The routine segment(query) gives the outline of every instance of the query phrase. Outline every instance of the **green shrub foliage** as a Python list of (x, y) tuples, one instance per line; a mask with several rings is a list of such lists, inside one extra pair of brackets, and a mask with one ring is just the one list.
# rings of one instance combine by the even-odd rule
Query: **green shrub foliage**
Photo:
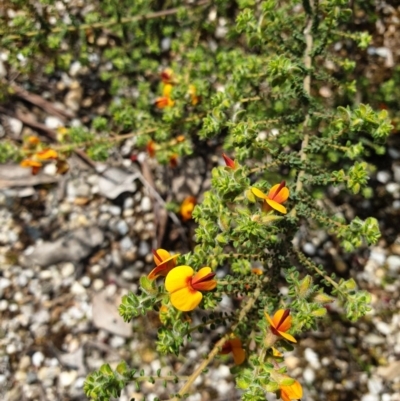
[[(108, 94), (102, 100), (109, 105), (104, 115), (93, 116), (92, 124), (86, 129), (71, 129), (62, 146), (85, 148), (91, 158), (103, 160), (128, 137), (134, 138), (138, 150), (153, 142), (159, 163), (167, 163), (174, 154), (190, 157), (199, 143), (220, 156), (223, 151), (235, 161), (212, 169), (212, 187), (192, 213), (196, 223), (196, 245), (192, 252), (179, 256), (176, 265), (189, 265), (197, 272), (206, 265), (214, 272), (228, 271), (228, 275), (212, 277), (217, 287), (204, 292), (200, 305), (187, 313), (171, 304), (173, 294), (163, 276), (153, 281), (143, 276), (140, 292), (123, 297), (119, 312), (126, 322), (159, 308), (163, 324), (158, 333), (157, 350), (162, 354), (180, 355), (193, 332), (223, 328), (221, 338), (186, 382), (173, 373), (149, 377), (121, 362), (114, 370), (106, 364), (87, 378), (84, 390), (89, 399), (105, 401), (118, 396), (127, 383), (158, 380), (182, 383), (179, 391), (170, 398), (175, 400), (190, 392), (192, 382), (218, 354), (234, 338), (239, 339), (246, 356), (244, 361), (232, 370), (245, 401), (265, 400), (265, 392), (275, 392), (284, 399), (286, 392), (299, 390), (279, 355), (294, 346), (265, 318), (265, 312), (272, 317), (277, 310), (290, 311), (291, 327), (286, 330), (296, 337), (317, 327), (317, 321), (326, 314), (326, 304), (337, 301), (348, 319), (355, 321), (369, 310), (369, 294), (359, 290), (353, 280), (337, 279), (304, 255), (295, 237), (300, 227), (318, 227), (337, 238), (346, 253), (376, 243), (380, 235), (377, 221), (373, 218), (348, 220), (325, 202), (328, 189), (359, 196), (368, 195), (368, 181), (372, 168), (364, 158), (373, 151), (382, 152), (382, 145), (392, 128), (387, 110), (376, 111), (369, 105), (356, 103), (357, 78), (353, 72), (357, 65), (356, 52), (364, 52), (370, 40), (368, 33), (348, 29), (352, 11), (347, 0), (264, 0), (170, 1), (132, 0), (92, 2), (89, 11), (77, 2), (65, 2), (61, 10), (52, 0), (42, 0), (40, 9), (28, 2), (16, 0), (10, 3), (18, 12), (2, 21), (0, 45), (8, 50), (8, 65), (26, 75), (40, 69), (44, 77), (69, 68), (72, 62), (78, 61), (93, 72)], [(267, 205), (278, 191), (270, 189), (281, 183), (279, 191), (289, 191), (288, 200), (271, 209)], [(222, 312), (218, 305), (223, 296), (228, 296), (239, 305), (232, 313)], [(204, 308), (202, 324), (194, 325), (189, 317)], [(382, 90), (382, 98), (390, 99), (391, 79)], [(3, 98), (13, 97), (12, 90), (5, 84)], [(10, 144), (3, 144), (6, 154), (15, 155)], [(356, 10), (360, 2), (351, 2)]]

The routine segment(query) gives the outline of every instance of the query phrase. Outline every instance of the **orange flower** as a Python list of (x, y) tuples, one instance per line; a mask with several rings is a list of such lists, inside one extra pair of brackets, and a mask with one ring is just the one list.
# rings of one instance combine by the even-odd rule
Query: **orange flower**
[(225, 154), (223, 152), (223, 156), (225, 163), (227, 167), (233, 170), (236, 170), (238, 167), (239, 166), (237, 162), (230, 158)]
[(38, 159), (43, 160), (54, 160), (58, 158), (58, 154), (55, 150), (47, 148), (48, 149), (45, 149), (36, 153), (35, 155)]
[(183, 201), (180, 208), (180, 213), (184, 221), (190, 220), (192, 217), (192, 213), (196, 204), (196, 198), (192, 196), (187, 196)]
[(40, 143), (40, 139), (36, 136), (31, 135), (31, 136), (28, 137), (26, 141), (27, 141), (30, 146), (35, 146), (39, 144)]
[(289, 385), (280, 385), (280, 398), (284, 401), (300, 400), (303, 394), (303, 392), (301, 384), (296, 380), (291, 384)]
[(197, 105), (198, 104), (200, 99), (198, 95), (197, 97), (197, 91), (195, 86), (193, 85), (189, 85), (189, 89), (188, 92), (191, 98), (191, 102), (193, 106)]
[(246, 358), (246, 354), (244, 349), (243, 349), (241, 340), (235, 337), (225, 342), (220, 353), (221, 354), (227, 354), (231, 352), (232, 352), (235, 364), (238, 365), (242, 364), (244, 362)]
[(162, 92), (162, 96), (157, 98), (155, 102), (156, 107), (161, 109), (164, 108), (168, 107), (172, 107), (175, 103), (171, 98), (172, 88), (173, 88), (171, 84), (164, 84)]
[(156, 143), (152, 140), (151, 140), (147, 143), (146, 148), (146, 149), (150, 157), (154, 157), (156, 152), (156, 148), (155, 147)]
[(165, 68), (161, 73), (161, 79), (164, 84), (170, 84), (175, 83), (173, 76), (174, 74), (172, 69), (170, 68)]
[(251, 271), (253, 274), (259, 275), (263, 275), (263, 270), (259, 268), (252, 268)]
[(274, 315), (272, 319), (266, 312), (265, 316), (270, 325), (270, 329), (272, 333), (276, 336), (282, 337), (287, 340), (296, 343), (296, 339), (291, 335), (286, 332), (291, 328), (292, 317), (291, 318), (289, 309), (284, 310), (280, 308)]
[(173, 268), (168, 274), (165, 281), (165, 288), (170, 294), (170, 299), (173, 306), (180, 311), (190, 311), (196, 308), (200, 303), (203, 296), (202, 291), (209, 291), (215, 288), (217, 284), (217, 280), (214, 280), (215, 273), (212, 273), (211, 267), (202, 267), (196, 274), (190, 266), (183, 265)]
[(31, 171), (32, 175), (36, 175), (39, 171), (42, 166), (42, 163), (39, 162), (31, 159), (25, 159), (20, 162), (20, 166), (23, 167), (31, 167)]
[(178, 163), (178, 155), (176, 154), (172, 154), (169, 159), (169, 163), (170, 167), (175, 168), (177, 167)]
[(180, 135), (177, 137), (176, 138), (177, 143), (180, 143), (185, 141), (185, 137), (184, 135)]
[(286, 214), (287, 212), (286, 208), (282, 204), (288, 199), (289, 195), (289, 190), (286, 186), (285, 180), (280, 183), (281, 184), (277, 184), (272, 187), (267, 195), (260, 190), (256, 188), (251, 188), (252, 193), (256, 196), (264, 200), (263, 205), (263, 211), (267, 212), (273, 209), (278, 211), (281, 213)]
[(166, 250), (160, 248), (152, 251), (153, 253), (153, 258), (156, 266), (148, 275), (148, 279), (153, 280), (160, 276), (166, 276), (176, 265), (176, 260), (181, 254), (176, 254), (172, 255)]

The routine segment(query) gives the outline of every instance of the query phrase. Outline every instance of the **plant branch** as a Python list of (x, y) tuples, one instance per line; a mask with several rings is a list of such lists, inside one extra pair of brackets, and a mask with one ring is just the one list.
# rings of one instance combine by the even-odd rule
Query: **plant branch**
[[(225, 342), (229, 339), (230, 334), (227, 333), (217, 342), (211, 351), (206, 359), (199, 365), (179, 391), (176, 396), (168, 401), (177, 401), (186, 394), (196, 379), (211, 362), (220, 351)], [(231, 331), (235, 331), (240, 323), (246, 316), (253, 306), (255, 302), (261, 293), (261, 289), (258, 287), (250, 298), (239, 314), (237, 322), (231, 327)]]
[[(95, 23), (87, 24), (82, 24), (78, 26), (64, 26), (56, 27), (50, 30), (48, 34), (60, 33), (66, 31), (68, 32), (83, 31), (90, 29), (94, 29), (110, 27), (116, 25), (129, 23), (144, 20), (148, 20), (155, 19), (177, 14), (180, 10), (180, 8), (173, 8), (171, 9), (163, 10), (150, 13), (142, 15), (136, 15), (131, 17), (127, 17), (118, 19), (112, 19), (105, 21)], [(43, 30), (37, 30), (19, 34), (13, 34), (6, 36), (5, 35), (6, 32), (2, 31), (0, 33), (4, 40), (17, 40), (22, 39), (25, 37), (34, 37), (43, 34)], [(208, 4), (210, 0), (202, 0), (197, 3), (194, 7), (200, 7)]]
[[(311, 76), (312, 58), (311, 54), (313, 45), (312, 26), (313, 21), (311, 12), (308, 16), (308, 20), (304, 32), (306, 47), (304, 55), (304, 65), (308, 72), (304, 78), (303, 85), (304, 92), (309, 96), (311, 93)], [(300, 159), (303, 163), (307, 159), (307, 155), (305, 150), (308, 145), (310, 136), (308, 132), (308, 127), (310, 119), (309, 113), (307, 113), (303, 125), (303, 132), (304, 134), (300, 152)], [(296, 192), (300, 192), (303, 185), (302, 178), (305, 174), (304, 170), (301, 170), (298, 175), (296, 185)], [(311, 11), (313, 7), (313, 0), (309, 1)]]

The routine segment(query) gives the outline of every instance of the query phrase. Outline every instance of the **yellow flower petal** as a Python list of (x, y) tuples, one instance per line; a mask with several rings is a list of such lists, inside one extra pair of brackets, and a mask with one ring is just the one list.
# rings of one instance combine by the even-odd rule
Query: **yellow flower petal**
[(178, 266), (171, 270), (168, 274), (165, 281), (165, 287), (168, 292), (172, 293), (188, 286), (187, 281), (194, 275), (194, 271), (191, 267), (186, 265), (181, 265), (183, 266)]
[(278, 331), (279, 335), (286, 339), (287, 340), (294, 343), (297, 343), (297, 340), (291, 335), (287, 333), (282, 331)]
[(198, 306), (201, 301), (203, 296), (201, 292), (199, 291), (192, 292), (188, 287), (184, 287), (172, 293), (171, 294), (170, 299), (173, 306), (177, 309), (181, 311), (190, 311), (194, 309)]
[(266, 318), (270, 325), (270, 326), (275, 327), (274, 324), (274, 323), (270, 316), (265, 312), (264, 313)]
[(251, 190), (254, 195), (258, 197), (263, 199), (267, 199), (267, 195), (265, 194), (260, 190), (258, 188), (252, 187)]
[(296, 380), (290, 385), (288, 386), (281, 385), (280, 388), (281, 392), (280, 396), (282, 400), (287, 401), (298, 400), (302, 398), (303, 394), (302, 387), (300, 383)]
[(286, 214), (287, 212), (286, 208), (284, 206), (277, 202), (273, 200), (269, 199), (265, 199), (265, 202), (272, 208), (280, 212), (281, 213)]
[(165, 84), (163, 87), (162, 93), (164, 97), (165, 97), (169, 98), (171, 94), (173, 87), (171, 84)]

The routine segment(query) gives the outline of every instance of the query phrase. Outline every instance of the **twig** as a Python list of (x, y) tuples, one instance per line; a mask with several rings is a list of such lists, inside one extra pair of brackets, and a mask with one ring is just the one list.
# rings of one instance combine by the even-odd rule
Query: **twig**
[(60, 118), (64, 123), (66, 119), (72, 118), (75, 116), (69, 112), (56, 107), (51, 103), (39, 95), (29, 92), (14, 83), (10, 85), (11, 95), (14, 95), (20, 98), (41, 108), (49, 114)]
[[(311, 54), (313, 45), (312, 27), (313, 19), (311, 13), (308, 17), (308, 21), (304, 33), (306, 43), (306, 47), (304, 55), (304, 65), (308, 72), (304, 78), (303, 85), (304, 90), (307, 95), (310, 95), (311, 91), (311, 76), (312, 58)], [(303, 125), (303, 130), (304, 134), (300, 152), (300, 159), (302, 162), (306, 160), (307, 156), (305, 150), (308, 145), (310, 137), (308, 131), (308, 126), (310, 118), (309, 113), (307, 113)], [(303, 170), (301, 170), (298, 175), (296, 185), (296, 191), (297, 193), (301, 191), (303, 185), (302, 178), (306, 172)], [(313, 7), (313, 0), (309, 0), (310, 7), (311, 11)]]
[[(220, 351), (225, 342), (229, 339), (229, 332), (217, 342), (211, 351), (208, 356), (197, 368), (188, 379), (186, 383), (182, 387), (175, 397), (168, 401), (177, 401), (186, 394), (196, 379), (203, 371), (215, 357)], [(241, 311), (238, 318), (237, 322), (231, 327), (231, 331), (234, 331), (249, 312), (253, 306), (260, 294), (261, 290), (258, 286), (255, 291)]]
[[(90, 29), (95, 29), (109, 27), (120, 24), (124, 24), (137, 21), (155, 19), (164, 17), (176, 14), (182, 9), (179, 8), (172, 8), (142, 15), (136, 15), (131, 17), (127, 17), (119, 19), (111, 19), (107, 21), (100, 22), (89, 24), (82, 24), (78, 26), (67, 26), (55, 27), (50, 30), (48, 34), (58, 33), (68, 31), (66, 32), (84, 31)], [(34, 37), (43, 34), (43, 30), (37, 30), (19, 34), (12, 34), (7, 36), (5, 31), (0, 31), (0, 36), (2, 36), (4, 40), (15, 40), (22, 39), (25, 37)], [(202, 0), (193, 6), (195, 7), (200, 7), (210, 3), (210, 0)]]

